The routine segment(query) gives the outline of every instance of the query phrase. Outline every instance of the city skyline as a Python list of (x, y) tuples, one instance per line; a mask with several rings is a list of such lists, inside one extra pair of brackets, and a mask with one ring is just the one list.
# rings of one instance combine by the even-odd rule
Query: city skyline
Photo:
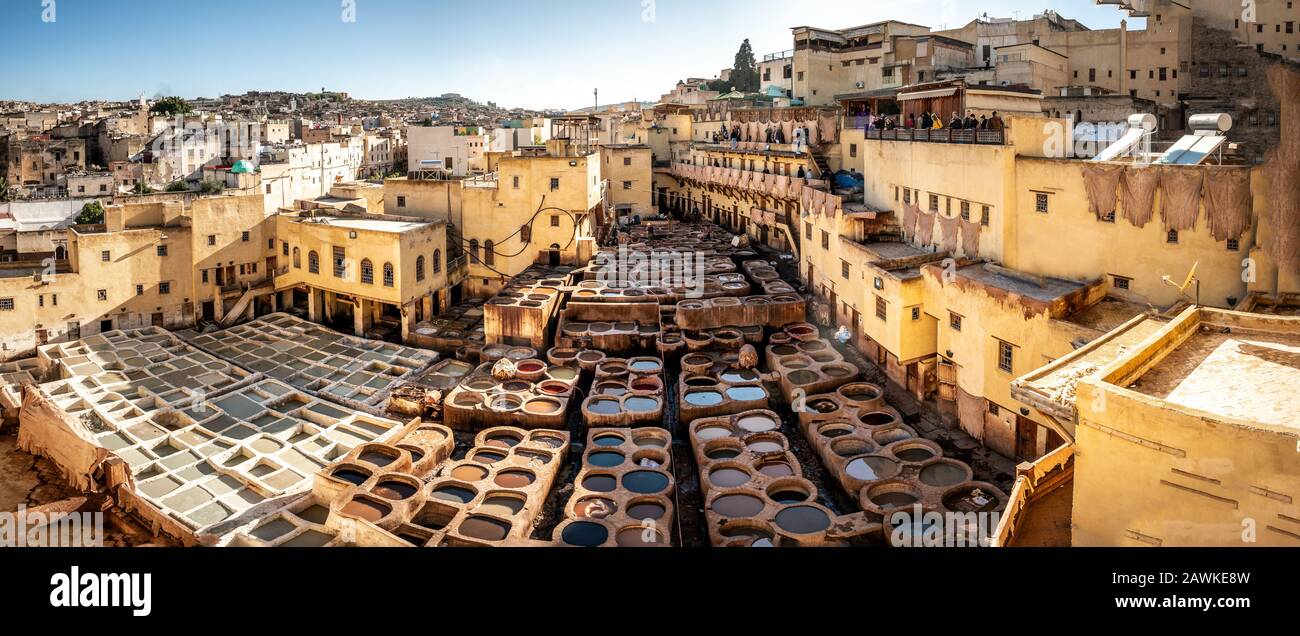
[[(1, 99), (56, 103), (176, 95), (191, 98), (260, 91), (314, 92), (322, 88), (346, 92), (357, 99), (384, 100), (455, 93), (508, 108), (580, 108), (592, 104), (592, 90), (599, 89), (601, 104), (655, 100), (664, 91), (685, 77), (712, 77), (731, 64), (742, 41), (748, 37), (756, 57), (790, 49), (790, 27), (804, 25), (839, 29), (888, 19), (954, 29), (981, 15), (1027, 18), (1050, 8), (1093, 29), (1117, 27), (1124, 14), (1086, 0), (1025, 1), (1002, 0), (975, 6), (950, 0), (902, 0), (867, 6), (827, 0), (792, 3), (765, 0), (701, 5), (675, 0), (622, 0), (613, 3), (575, 2), (541, 12), (518, 0), (488, 3), (495, 12), (520, 18), (482, 17), (483, 7), (462, 2), (410, 3), (397, 0), (291, 0), (270, 5), (234, 0), (217, 16), (197, 6), (167, 7), (156, 0), (93, 3), (82, 0), (29, 0), (0, 6), (0, 36), (18, 49), (45, 52), (10, 72)], [(153, 41), (162, 46), (173, 28), (174, 46), (193, 46), (192, 55), (141, 51), (136, 37), (121, 37), (97, 47), (100, 61), (86, 63), (86, 44), (105, 28), (159, 34)], [(564, 33), (577, 28), (589, 39), (579, 46), (540, 38)], [(619, 51), (654, 51), (653, 59), (620, 57)], [(608, 54), (573, 55), (575, 47)], [(1128, 28), (1142, 28), (1142, 19), (1132, 19)], [(316, 38), (287, 34), (315, 32)], [(216, 45), (203, 45), (217, 32)], [(712, 31), (701, 41), (699, 29)]]

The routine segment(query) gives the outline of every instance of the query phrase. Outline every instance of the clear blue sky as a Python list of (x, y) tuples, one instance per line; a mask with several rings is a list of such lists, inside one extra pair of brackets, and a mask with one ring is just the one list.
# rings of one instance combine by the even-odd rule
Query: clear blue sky
[[(843, 28), (890, 18), (941, 28), (961, 26), (981, 13), (1025, 19), (1049, 7), (1094, 29), (1118, 26), (1123, 13), (1087, 0), (481, 0), (224, 0), (0, 0), (0, 40), (9, 52), (0, 86), (0, 98), (67, 102), (93, 98), (124, 99), (144, 95), (214, 96), (251, 90), (342, 90), (360, 98), (385, 99), (455, 92), (506, 107), (575, 108), (592, 103), (592, 89), (599, 86), (602, 103), (654, 99), (687, 76), (711, 77), (730, 65), (741, 40), (749, 38), (757, 56), (791, 48), (790, 26)], [(355, 23), (343, 21), (344, 4), (355, 4)], [(42, 21), (43, 5), (54, 2), (54, 22)]]

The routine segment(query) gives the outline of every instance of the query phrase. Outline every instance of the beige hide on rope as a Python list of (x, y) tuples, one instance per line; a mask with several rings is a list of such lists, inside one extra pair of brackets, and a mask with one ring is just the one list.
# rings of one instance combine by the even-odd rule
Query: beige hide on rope
[(1179, 166), (1167, 166), (1160, 168), (1161, 196), (1161, 215), (1165, 230), (1183, 231), (1193, 229), (1199, 214), (1202, 183), (1202, 171), (1199, 167)]
[(1241, 237), (1249, 225), (1251, 216), (1252, 200), (1250, 188), (1250, 168), (1220, 168), (1206, 170), (1205, 181), (1204, 204), (1209, 231), (1216, 241), (1224, 241)]
[(1159, 182), (1159, 171), (1154, 168), (1129, 168), (1124, 171), (1121, 183), (1121, 196), (1123, 207), (1123, 217), (1138, 228), (1144, 227), (1151, 219), (1154, 213), (1155, 195)]
[(1082, 172), (1090, 210), (1099, 220), (1114, 212), (1116, 208), (1116, 197), (1120, 178), (1123, 171), (1123, 166), (1097, 165), (1085, 165)]

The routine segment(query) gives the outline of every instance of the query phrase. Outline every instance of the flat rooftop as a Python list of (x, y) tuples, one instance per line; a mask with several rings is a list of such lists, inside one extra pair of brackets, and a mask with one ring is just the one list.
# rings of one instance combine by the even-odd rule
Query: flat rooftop
[(383, 232), (388, 233), (401, 233), (425, 227), (434, 222), (420, 222), (400, 220), (385, 220), (370, 218), (358, 218), (327, 216), (316, 216), (314, 217), (300, 217), (293, 222), (297, 223), (326, 225), (350, 229)]
[(1146, 312), (1147, 307), (1141, 304), (1108, 296), (1098, 302), (1068, 316), (1066, 321), (1076, 325), (1104, 332), (1112, 331), (1135, 317)]
[(981, 284), (1010, 292), (1039, 301), (1048, 302), (1058, 300), (1087, 286), (1083, 283), (1048, 277), (1040, 277), (1028, 275), (1021, 276), (1002, 268), (985, 263), (960, 268), (957, 272), (959, 276)]
[(1300, 413), (1295, 392), (1300, 383), (1300, 324), (1292, 323), (1298, 328), (1288, 331), (1250, 330), (1203, 321), (1182, 343), (1156, 362), (1154, 366), (1131, 384), (1130, 389), (1174, 404), (1223, 416), (1296, 429), (1300, 429)]

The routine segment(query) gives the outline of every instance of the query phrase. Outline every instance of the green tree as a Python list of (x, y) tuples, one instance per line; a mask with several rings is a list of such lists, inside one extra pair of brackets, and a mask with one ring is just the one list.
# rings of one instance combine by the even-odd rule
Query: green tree
[(92, 201), (85, 204), (78, 215), (75, 219), (76, 224), (99, 224), (103, 222), (105, 212), (103, 207), (99, 201)]
[(142, 181), (137, 180), (134, 184), (132, 191), (136, 194), (150, 194), (156, 191), (148, 184)]
[(174, 116), (178, 114), (186, 114), (192, 112), (192, 107), (182, 98), (175, 96), (162, 98), (151, 107), (150, 112), (155, 115)]
[(749, 40), (745, 38), (735, 57), (730, 80), (735, 90), (746, 92), (757, 92), (759, 88), (759, 74), (757, 68), (757, 63)]
[(166, 192), (183, 192), (188, 190), (188, 187), (185, 181), (178, 180), (169, 184), (166, 188)]
[(223, 182), (215, 180), (206, 180), (200, 183), (200, 192), (204, 194), (219, 194), (223, 192), (225, 186)]

